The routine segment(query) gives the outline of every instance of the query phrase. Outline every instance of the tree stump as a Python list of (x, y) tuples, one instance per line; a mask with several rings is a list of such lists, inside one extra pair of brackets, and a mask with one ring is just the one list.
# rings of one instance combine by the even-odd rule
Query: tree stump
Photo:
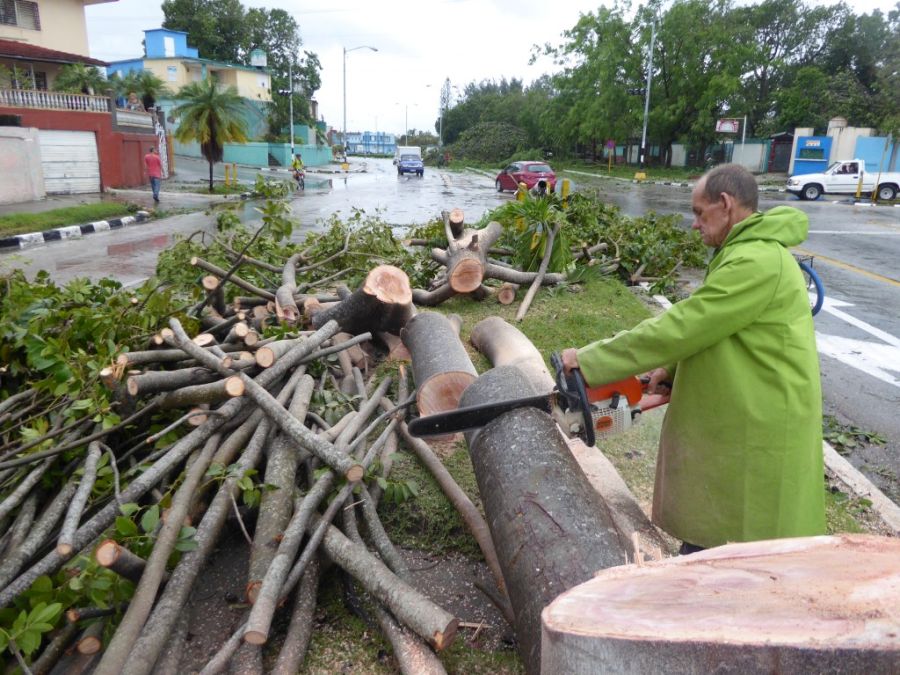
[(389, 265), (379, 265), (369, 272), (362, 286), (351, 294), (348, 298), (329, 307), (317, 309), (307, 305), (306, 311), (311, 312), (311, 320), (314, 328), (319, 329), (330, 320), (336, 320), (343, 331), (355, 335), (368, 331), (375, 332), (382, 330), (396, 333), (415, 310), (411, 307), (412, 295), (409, 279), (404, 271)]
[(458, 330), (448, 318), (435, 312), (422, 312), (412, 318), (401, 332), (401, 338), (411, 356), (414, 379), (417, 387), (416, 398), (418, 410), (422, 416), (442, 411), (455, 409), (463, 392), (477, 377), (477, 373), (458, 335)]
[(562, 594), (543, 611), (542, 672), (549, 673), (788, 673), (897, 673), (900, 668), (900, 632), (898, 628), (900, 539), (867, 535), (838, 535), (731, 544), (690, 555), (647, 564), (622, 566), (601, 572), (597, 577)]
[[(540, 613), (561, 592), (591, 578), (597, 570), (620, 564), (625, 561), (628, 541), (619, 535), (605, 506), (578, 467), (555, 423), (550, 416), (534, 408), (522, 408), (502, 415), (481, 429), (467, 433), (466, 438), (484, 509), (500, 562), (509, 597), (515, 616), (515, 627), (520, 653), (528, 673), (538, 673), (540, 665)], [(468, 406), (533, 395), (537, 392), (518, 368), (503, 365), (483, 374), (465, 392), (459, 405)]]

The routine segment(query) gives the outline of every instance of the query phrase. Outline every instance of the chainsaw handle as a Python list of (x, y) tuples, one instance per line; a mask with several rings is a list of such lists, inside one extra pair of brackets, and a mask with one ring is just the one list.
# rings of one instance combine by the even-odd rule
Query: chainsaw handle
[(581, 412), (583, 418), (585, 442), (588, 446), (595, 446), (595, 435), (590, 403), (584, 378), (579, 368), (572, 368), (566, 376), (561, 356), (558, 352), (553, 352), (550, 357), (551, 363), (556, 371), (557, 387), (559, 391), (565, 399), (569, 410), (577, 410)]

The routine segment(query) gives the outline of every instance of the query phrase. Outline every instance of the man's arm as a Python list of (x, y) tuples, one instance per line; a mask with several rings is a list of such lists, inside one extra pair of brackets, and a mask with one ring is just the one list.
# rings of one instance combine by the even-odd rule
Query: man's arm
[(713, 345), (756, 320), (771, 300), (781, 275), (780, 256), (765, 256), (761, 259), (737, 256), (726, 261), (709, 275), (705, 283), (688, 298), (674, 305), (664, 313), (644, 321), (634, 328), (607, 341), (598, 341), (577, 350), (576, 355), (563, 355), (567, 367), (577, 364), (589, 384), (596, 385), (677, 363), (687, 357)]

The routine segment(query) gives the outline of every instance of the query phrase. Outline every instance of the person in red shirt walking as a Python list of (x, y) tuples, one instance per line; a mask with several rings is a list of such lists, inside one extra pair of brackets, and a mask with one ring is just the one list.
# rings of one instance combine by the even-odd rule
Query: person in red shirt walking
[(144, 160), (148, 175), (150, 179), (154, 202), (159, 203), (159, 194), (162, 176), (162, 166), (160, 158), (155, 147), (151, 147), (148, 153), (145, 155)]

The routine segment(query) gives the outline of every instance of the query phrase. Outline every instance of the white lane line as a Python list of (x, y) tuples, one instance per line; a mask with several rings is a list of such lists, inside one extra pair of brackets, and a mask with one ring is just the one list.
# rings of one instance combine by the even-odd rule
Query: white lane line
[(900, 380), (890, 372), (900, 373), (900, 347), (850, 338), (825, 334), (817, 331), (816, 335), (818, 351), (856, 369), (894, 386), (900, 387)]
[(808, 234), (846, 235), (851, 236), (865, 235), (868, 236), (900, 236), (900, 231), (866, 231), (858, 232), (831, 230), (809, 230)]
[[(900, 348), (900, 340), (895, 336), (850, 315), (837, 308), (840, 307), (853, 307), (853, 303), (837, 300), (826, 297), (822, 306), (822, 310), (846, 322), (895, 347)], [(900, 363), (899, 359), (896, 363)]]

